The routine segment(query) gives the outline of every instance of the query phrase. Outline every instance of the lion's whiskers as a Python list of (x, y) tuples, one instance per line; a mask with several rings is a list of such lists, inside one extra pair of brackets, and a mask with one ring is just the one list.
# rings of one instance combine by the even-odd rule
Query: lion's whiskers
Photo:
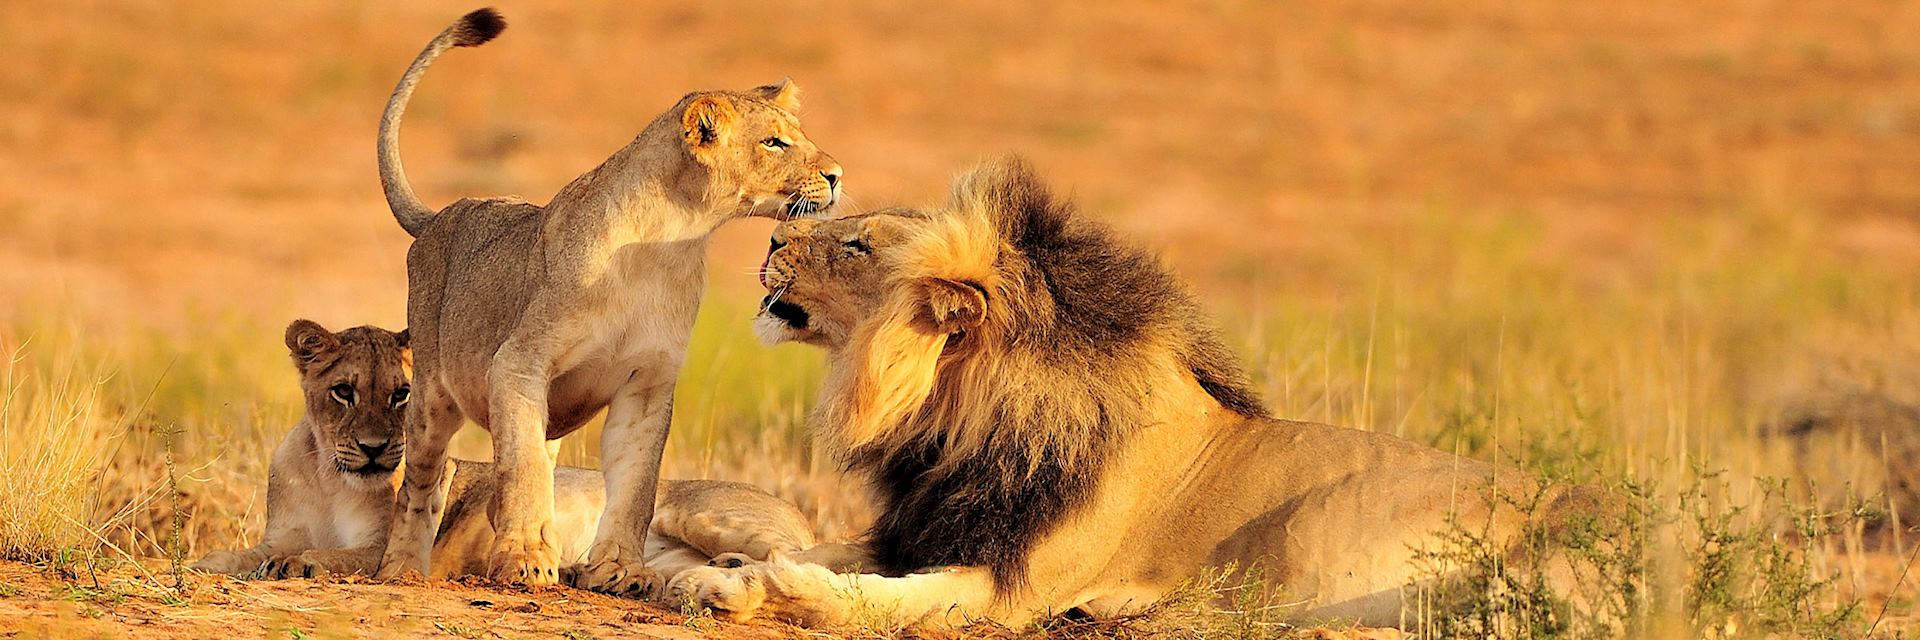
[(767, 299), (760, 311), (765, 312), (769, 310), (773, 304), (777, 303), (787, 290), (790, 288), (791, 284), (781, 287), (773, 292)]

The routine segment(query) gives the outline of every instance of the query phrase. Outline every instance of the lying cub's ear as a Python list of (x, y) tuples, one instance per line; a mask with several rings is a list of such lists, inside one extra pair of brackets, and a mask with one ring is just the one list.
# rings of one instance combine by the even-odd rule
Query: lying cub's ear
[(338, 339), (334, 334), (315, 322), (300, 318), (288, 326), (285, 335), (285, 342), (297, 366), (303, 370), (340, 346)]
[(792, 82), (790, 77), (775, 83), (755, 88), (753, 92), (758, 96), (771, 102), (780, 109), (791, 112), (798, 110), (800, 106), (799, 97), (799, 88)]
[(974, 328), (980, 324), (984, 318), (987, 301), (983, 289), (977, 284), (939, 278), (924, 278), (918, 282), (925, 305), (923, 320), (936, 331), (949, 334)]
[(697, 152), (711, 149), (724, 142), (733, 134), (738, 118), (738, 114), (731, 100), (723, 95), (707, 94), (694, 99), (686, 108), (682, 116), (683, 136), (689, 148)]
[(408, 329), (404, 329), (394, 335), (398, 347), (405, 349), (410, 347), (410, 328)]

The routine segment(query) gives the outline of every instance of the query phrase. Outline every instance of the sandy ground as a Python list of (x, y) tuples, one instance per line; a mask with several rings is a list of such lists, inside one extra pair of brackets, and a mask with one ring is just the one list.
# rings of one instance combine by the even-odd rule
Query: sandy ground
[(156, 586), (174, 583), (162, 564), (147, 569), (161, 571), (150, 578), (135, 569), (122, 567), (95, 578), (83, 573), (62, 575), (18, 562), (0, 565), (0, 638), (357, 638), (400, 637), (617, 639), (622, 638), (783, 638), (803, 634), (802, 630), (765, 624), (724, 624), (703, 616), (692, 618), (639, 602), (562, 587), (526, 588), (471, 582), (373, 583), (354, 578), (323, 580), (246, 581), (217, 576), (188, 575), (187, 586), (176, 595)]
[[(887, 631), (863, 629), (823, 632), (763, 621), (739, 624), (673, 612), (645, 603), (562, 587), (519, 587), (474, 580), (383, 583), (352, 577), (335, 579), (247, 580), (188, 573), (182, 590), (167, 589), (177, 581), (165, 562), (156, 560), (139, 567), (128, 565), (91, 575), (85, 571), (55, 570), (14, 562), (0, 562), (0, 638), (126, 638), (142, 640), (200, 638), (284, 638), (296, 640), (329, 638), (602, 639), (739, 639), (875, 637), (945, 638), (1014, 637), (1088, 638), (1155, 636), (1097, 624), (1083, 628), (1070, 624), (1050, 632), (1016, 633), (1001, 627), (981, 626), (955, 631)], [(1326, 628), (1296, 630), (1292, 637), (1307, 640), (1393, 640), (1408, 637), (1394, 629)]]

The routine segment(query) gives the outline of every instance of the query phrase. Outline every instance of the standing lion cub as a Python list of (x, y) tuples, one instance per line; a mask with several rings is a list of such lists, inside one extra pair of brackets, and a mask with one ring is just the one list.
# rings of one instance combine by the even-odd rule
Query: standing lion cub
[(487, 560), (491, 577), (538, 585), (557, 581), (561, 557), (554, 510), (554, 472), (543, 444), (573, 432), (604, 408), (608, 411), (601, 446), (605, 467), (606, 509), (574, 585), (613, 594), (645, 595), (661, 585), (660, 575), (644, 564), (645, 533), (654, 509), (659, 465), (670, 421), (672, 395), (704, 284), (708, 234), (727, 221), (749, 216), (783, 218), (825, 211), (839, 199), (841, 168), (806, 137), (796, 117), (797, 89), (787, 81), (742, 92), (718, 91), (690, 93), (602, 164), (566, 185), (545, 207), (512, 198), (462, 199), (435, 214), (413, 194), (401, 166), (396, 139), (403, 110), (425, 68), (450, 47), (485, 44), (506, 26), (498, 14), (487, 8), (467, 15), (432, 41), (402, 77), (382, 119), (378, 148), (381, 178), (391, 210), (402, 227), (417, 239), (408, 253), (408, 319), (414, 335), (417, 397), (405, 414), (411, 450), (379, 576), (427, 570), (435, 531), (445, 505), (445, 446), (466, 417), (491, 432), (500, 479), (488, 510), (495, 530)]
[[(304, 393), (306, 414), (276, 448), (269, 470), (266, 531), (258, 544), (250, 549), (211, 552), (193, 565), (198, 570), (232, 574), (259, 573), (269, 578), (373, 573), (378, 567), (390, 523), (398, 467), (405, 451), (400, 412), (410, 403), (407, 364), (408, 333), (363, 326), (334, 333), (308, 320), (297, 320), (288, 327), (286, 338)], [(762, 560), (776, 552), (803, 557), (837, 549), (837, 545), (818, 547), (804, 516), (791, 504), (751, 485), (711, 480), (663, 481), (645, 558), (668, 575), (732, 554)], [(490, 463), (455, 460), (447, 485), (449, 509), (435, 543), (432, 576), (483, 573), (494, 530), (487, 509), (497, 489)], [(555, 522), (561, 558), (577, 561), (586, 555), (604, 504), (599, 472), (562, 466), (555, 471)]]

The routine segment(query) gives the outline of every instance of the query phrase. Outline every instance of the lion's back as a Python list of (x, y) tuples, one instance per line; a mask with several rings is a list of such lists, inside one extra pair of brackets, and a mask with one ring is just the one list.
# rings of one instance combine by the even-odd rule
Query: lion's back
[(531, 293), (529, 271), (536, 255), (545, 210), (515, 198), (468, 198), (446, 207), (418, 236), (408, 253), (409, 293), (408, 317), (415, 339), (423, 365), (484, 372), (485, 362), (507, 335), (527, 303)]

